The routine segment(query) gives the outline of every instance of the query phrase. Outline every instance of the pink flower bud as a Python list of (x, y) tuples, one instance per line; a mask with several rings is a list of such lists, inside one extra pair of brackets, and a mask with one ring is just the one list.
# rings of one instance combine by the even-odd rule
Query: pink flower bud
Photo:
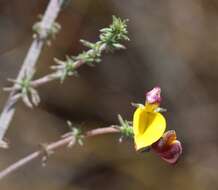
[(160, 139), (156, 142), (153, 145), (152, 143), (151, 149), (164, 160), (168, 163), (171, 164), (175, 164), (178, 160), (180, 156), (182, 153), (182, 146), (180, 142), (181, 141), (176, 140), (176, 132), (173, 130), (169, 130), (171, 131), (168, 131), (163, 135), (161, 139)]
[(161, 100), (161, 88), (159, 87), (154, 87), (152, 90), (146, 93), (146, 103), (153, 104), (158, 103), (156, 104), (160, 104)]

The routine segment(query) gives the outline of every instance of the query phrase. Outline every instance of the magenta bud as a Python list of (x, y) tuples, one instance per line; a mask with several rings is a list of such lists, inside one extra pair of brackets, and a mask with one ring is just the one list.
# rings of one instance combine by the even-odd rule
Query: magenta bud
[(170, 164), (175, 164), (178, 160), (180, 156), (182, 153), (182, 146), (180, 142), (181, 141), (176, 140), (176, 135), (175, 131), (171, 130), (165, 133), (162, 138), (157, 141), (156, 143), (152, 144), (151, 148), (159, 157), (165, 161)]
[(153, 104), (158, 103), (156, 104), (160, 104), (161, 100), (161, 88), (159, 87), (154, 87), (152, 90), (146, 93), (146, 103)]

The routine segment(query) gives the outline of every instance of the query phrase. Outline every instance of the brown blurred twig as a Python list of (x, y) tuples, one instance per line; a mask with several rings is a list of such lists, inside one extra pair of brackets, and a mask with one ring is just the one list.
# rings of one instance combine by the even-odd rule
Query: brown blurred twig
[[(63, 138), (47, 145), (43, 145), (41, 149), (30, 154), (19, 160), (5, 169), (0, 172), (0, 179), (2, 179), (7, 176), (16, 171), (23, 166), (41, 156), (43, 158), (48, 156), (50, 152), (52, 152), (57, 149), (66, 146), (73, 146), (77, 142), (76, 137), (76, 136), (71, 133), (68, 133), (62, 137), (65, 137)], [(112, 125), (112, 126), (101, 128), (94, 129), (87, 131), (83, 137), (84, 138), (100, 135), (104, 134), (113, 133), (122, 133), (122, 128), (121, 128), (118, 126)]]
[[(46, 41), (48, 36), (50, 35), (49, 31), (50, 31), (60, 11), (61, 7), (64, 2), (64, 0), (50, 0), (44, 15), (40, 23), (40, 31), (38, 31), (38, 37), (34, 39), (28, 52), (21, 68), (17, 77), (16, 81), (18, 81), (24, 78), (25, 74), (32, 71), (34, 68), (40, 55), (42, 48)], [(0, 117), (0, 147), (6, 148), (7, 144), (3, 141), (3, 138), (7, 130), (15, 112), (15, 102), (16, 104), (18, 98), (14, 98), (15, 94), (16, 96), (16, 91), (17, 90), (12, 90), (7, 101), (6, 102)], [(17, 84), (14, 84), (15, 89), (16, 89)]]

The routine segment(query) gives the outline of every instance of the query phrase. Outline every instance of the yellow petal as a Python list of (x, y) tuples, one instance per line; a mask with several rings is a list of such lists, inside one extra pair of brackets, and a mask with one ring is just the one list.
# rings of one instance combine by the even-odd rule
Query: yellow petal
[(148, 112), (155, 112), (155, 108), (156, 110), (159, 106), (159, 104), (155, 103), (156, 104), (152, 104), (146, 103), (144, 109)]
[(164, 117), (162, 114), (153, 112), (148, 112), (145, 105), (144, 109), (140, 107), (135, 111), (133, 119), (133, 126), (134, 138), (136, 146), (136, 150), (137, 150), (148, 147), (149, 146), (161, 138), (166, 128), (166, 122)]

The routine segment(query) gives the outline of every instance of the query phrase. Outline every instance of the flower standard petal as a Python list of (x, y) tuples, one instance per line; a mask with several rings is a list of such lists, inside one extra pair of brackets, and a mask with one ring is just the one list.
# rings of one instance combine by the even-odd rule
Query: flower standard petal
[(137, 150), (143, 149), (151, 145), (157, 141), (161, 138), (166, 128), (166, 122), (164, 117), (162, 114), (154, 112), (148, 112), (146, 105), (144, 108), (138, 107), (134, 114), (133, 121), (133, 126), (134, 138), (136, 147), (136, 151)]

